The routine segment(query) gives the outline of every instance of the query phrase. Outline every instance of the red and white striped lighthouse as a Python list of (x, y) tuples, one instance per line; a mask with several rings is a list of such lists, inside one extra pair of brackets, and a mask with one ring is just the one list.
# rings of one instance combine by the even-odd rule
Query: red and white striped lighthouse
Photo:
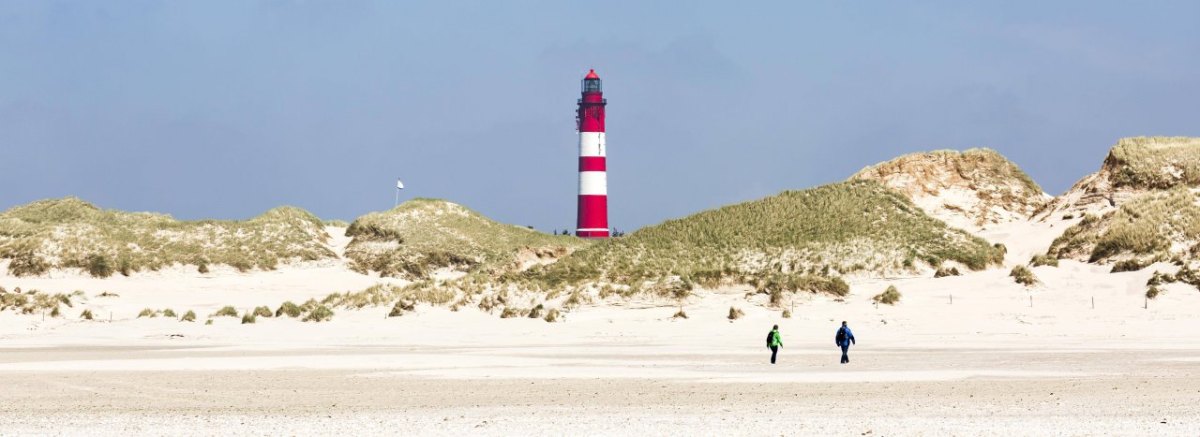
[(607, 219), (607, 187), (605, 131), (605, 112), (606, 100), (603, 98), (601, 80), (594, 70), (590, 70), (582, 81), (582, 97), (578, 100), (577, 119), (580, 152), (579, 163), (579, 182), (576, 236), (590, 238), (606, 238), (610, 236)]

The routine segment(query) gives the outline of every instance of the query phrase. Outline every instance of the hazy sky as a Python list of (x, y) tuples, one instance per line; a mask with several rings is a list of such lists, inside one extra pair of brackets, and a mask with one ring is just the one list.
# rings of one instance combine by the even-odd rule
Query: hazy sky
[(594, 67), (605, 81), (608, 116), (610, 219), (613, 226), (628, 230), (717, 206), (844, 179), (864, 166), (912, 151), (990, 146), (1015, 161), (1049, 192), (1057, 195), (1098, 165), (1119, 136), (1200, 134), (1200, 2), (1075, 1), (915, 2), (905, 1), (751, 2), (547, 1), (543, 2), (155, 1), (0, 1), (0, 209), (42, 198), (75, 195), (108, 208), (167, 212), (181, 218), (246, 218), (281, 204), (301, 206), (324, 218), (348, 218), (392, 207), (394, 179), (401, 176), (409, 188), (402, 195), (452, 199), (502, 221), (548, 229), (574, 227), (577, 153), (574, 112), (581, 76)]

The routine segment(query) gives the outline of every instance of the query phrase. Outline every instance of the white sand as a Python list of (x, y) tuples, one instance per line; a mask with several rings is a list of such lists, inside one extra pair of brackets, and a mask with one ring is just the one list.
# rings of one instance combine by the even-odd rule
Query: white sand
[[(781, 308), (765, 308), (763, 295), (747, 300), (742, 290), (701, 291), (685, 307), (690, 319), (670, 319), (677, 308), (638, 304), (582, 307), (555, 325), (534, 319), (502, 319), (470, 307), (459, 312), (425, 306), (400, 318), (384, 318), (389, 309), (338, 310), (333, 322), (319, 324), (264, 318), (249, 326), (233, 318), (216, 318), (213, 325), (136, 317), (141, 308), (195, 310), (201, 318), (227, 304), (243, 309), (364, 288), (381, 280), (330, 263), (243, 274), (221, 270), (205, 275), (181, 268), (102, 280), (61, 272), (42, 278), (0, 277), (0, 286), (56, 292), (83, 290), (89, 298), (60, 319), (0, 312), (0, 433), (127, 433), (363, 434), (372, 432), (434, 434), (760, 434), (859, 435), (955, 434), (990, 435), (1199, 434), (1200, 418), (1200, 291), (1174, 284), (1144, 309), (1145, 283), (1155, 268), (1173, 272), (1174, 266), (1157, 265), (1139, 272), (1108, 274), (1108, 269), (1064, 260), (1059, 267), (1033, 268), (1044, 284), (1028, 289), (1007, 278), (1008, 268), (1043, 250), (1066, 222), (996, 225), (979, 233), (1010, 248), (1007, 267), (952, 278), (857, 279), (844, 302), (816, 295), (796, 295), (793, 319), (781, 319)], [(848, 366), (839, 365), (832, 337), (839, 321), (848, 319), (859, 340)], [(766, 364), (765, 333), (778, 322), (785, 344), (779, 365)], [(869, 299), (892, 283), (904, 294), (900, 305), (875, 307)], [(725, 318), (731, 305), (743, 309), (747, 316), (734, 322)], [(81, 308), (92, 308), (100, 321), (77, 320)], [(94, 297), (103, 290), (118, 293), (116, 298)]]

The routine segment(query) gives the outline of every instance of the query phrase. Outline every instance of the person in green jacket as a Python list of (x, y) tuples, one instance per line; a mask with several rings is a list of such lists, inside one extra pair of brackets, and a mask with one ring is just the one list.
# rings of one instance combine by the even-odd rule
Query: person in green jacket
[(776, 364), (777, 353), (780, 347), (783, 345), (778, 325), (774, 325), (767, 338), (767, 346), (771, 351), (771, 363)]

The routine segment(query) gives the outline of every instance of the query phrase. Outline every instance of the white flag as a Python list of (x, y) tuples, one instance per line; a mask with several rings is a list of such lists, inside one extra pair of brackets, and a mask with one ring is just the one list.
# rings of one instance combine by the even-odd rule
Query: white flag
[(399, 189), (403, 189), (404, 187), (403, 183), (398, 179), (396, 184), (396, 188)]

